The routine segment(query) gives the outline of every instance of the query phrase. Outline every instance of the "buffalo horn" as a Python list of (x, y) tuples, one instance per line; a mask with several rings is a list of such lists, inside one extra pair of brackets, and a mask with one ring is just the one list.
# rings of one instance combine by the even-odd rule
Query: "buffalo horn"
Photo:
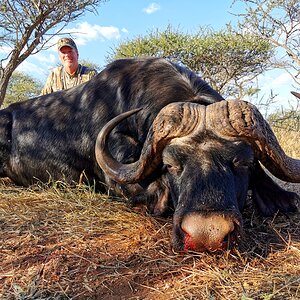
[(285, 181), (292, 182), (300, 182), (300, 160), (294, 159), (286, 155), (276, 138), (272, 130), (268, 124), (255, 106), (245, 101), (230, 100), (228, 101), (223, 101), (207, 106), (206, 115), (206, 129), (213, 131), (216, 134), (225, 138), (236, 138), (244, 140), (252, 145), (255, 152), (256, 156), (267, 169), (276, 177)]
[(135, 162), (128, 164), (124, 164), (114, 159), (108, 149), (108, 145), (107, 141), (109, 133), (123, 120), (136, 113), (141, 109), (136, 109), (119, 115), (106, 124), (99, 133), (96, 142), (95, 153), (97, 162), (104, 172), (109, 177), (119, 183), (135, 183), (146, 177), (158, 166), (161, 161), (161, 154), (165, 146), (174, 138), (186, 136), (196, 131), (198, 132), (204, 129), (205, 107), (201, 105), (192, 103), (179, 102), (167, 105), (159, 112), (150, 128), (139, 159)]
[(221, 101), (207, 106), (203, 106), (198, 104), (181, 102), (170, 104), (162, 109), (156, 117), (149, 131), (138, 161), (130, 164), (124, 164), (117, 161), (113, 158), (108, 150), (107, 138), (112, 129), (119, 123), (126, 118), (138, 112), (139, 109), (124, 113), (111, 120), (99, 133), (96, 143), (96, 158), (99, 165), (108, 176), (120, 183), (135, 183), (149, 175), (158, 165), (161, 161), (161, 154), (165, 146), (174, 138), (186, 136), (192, 134), (198, 134), (206, 130), (210, 130), (215, 134), (225, 139), (242, 140), (252, 145), (256, 156), (271, 173), (278, 178), (290, 182), (300, 182), (300, 161), (287, 156), (281, 147), (269, 125), (255, 106), (245, 101), (233, 100)]
[(296, 97), (300, 99), (300, 93), (292, 91), (290, 92)]

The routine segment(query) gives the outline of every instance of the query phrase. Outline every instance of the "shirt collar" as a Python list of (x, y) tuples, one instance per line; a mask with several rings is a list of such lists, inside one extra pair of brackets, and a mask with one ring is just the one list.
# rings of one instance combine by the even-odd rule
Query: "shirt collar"
[(63, 67), (65, 75), (66, 76), (70, 77), (68, 78), (73, 78), (78, 76), (80, 74), (82, 66), (79, 64), (78, 63), (78, 68), (77, 69), (73, 75), (71, 75), (65, 71), (65, 70)]

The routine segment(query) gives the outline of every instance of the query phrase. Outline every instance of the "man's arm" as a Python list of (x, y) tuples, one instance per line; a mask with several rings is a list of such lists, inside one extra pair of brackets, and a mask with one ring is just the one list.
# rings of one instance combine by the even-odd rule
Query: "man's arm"
[(52, 89), (53, 83), (53, 72), (50, 72), (50, 73), (42, 90), (41, 91), (40, 95), (45, 95), (53, 92), (53, 87)]

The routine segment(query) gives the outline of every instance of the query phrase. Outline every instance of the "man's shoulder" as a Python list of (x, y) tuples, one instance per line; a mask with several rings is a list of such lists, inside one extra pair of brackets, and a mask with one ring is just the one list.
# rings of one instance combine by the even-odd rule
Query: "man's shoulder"
[(50, 70), (50, 74), (52, 74), (52, 76), (60, 76), (63, 68), (63, 66), (58, 66), (56, 67), (55, 67)]

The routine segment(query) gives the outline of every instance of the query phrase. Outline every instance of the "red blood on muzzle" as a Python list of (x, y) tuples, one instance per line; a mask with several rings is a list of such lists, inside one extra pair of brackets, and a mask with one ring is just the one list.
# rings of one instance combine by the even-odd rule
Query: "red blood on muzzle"
[(227, 238), (234, 229), (234, 224), (233, 220), (228, 217), (216, 214), (207, 215), (202, 215), (198, 213), (190, 213), (183, 218), (181, 226), (182, 229), (185, 234), (184, 243), (184, 250), (206, 251), (204, 250), (214, 251), (222, 249), (227, 245)]

